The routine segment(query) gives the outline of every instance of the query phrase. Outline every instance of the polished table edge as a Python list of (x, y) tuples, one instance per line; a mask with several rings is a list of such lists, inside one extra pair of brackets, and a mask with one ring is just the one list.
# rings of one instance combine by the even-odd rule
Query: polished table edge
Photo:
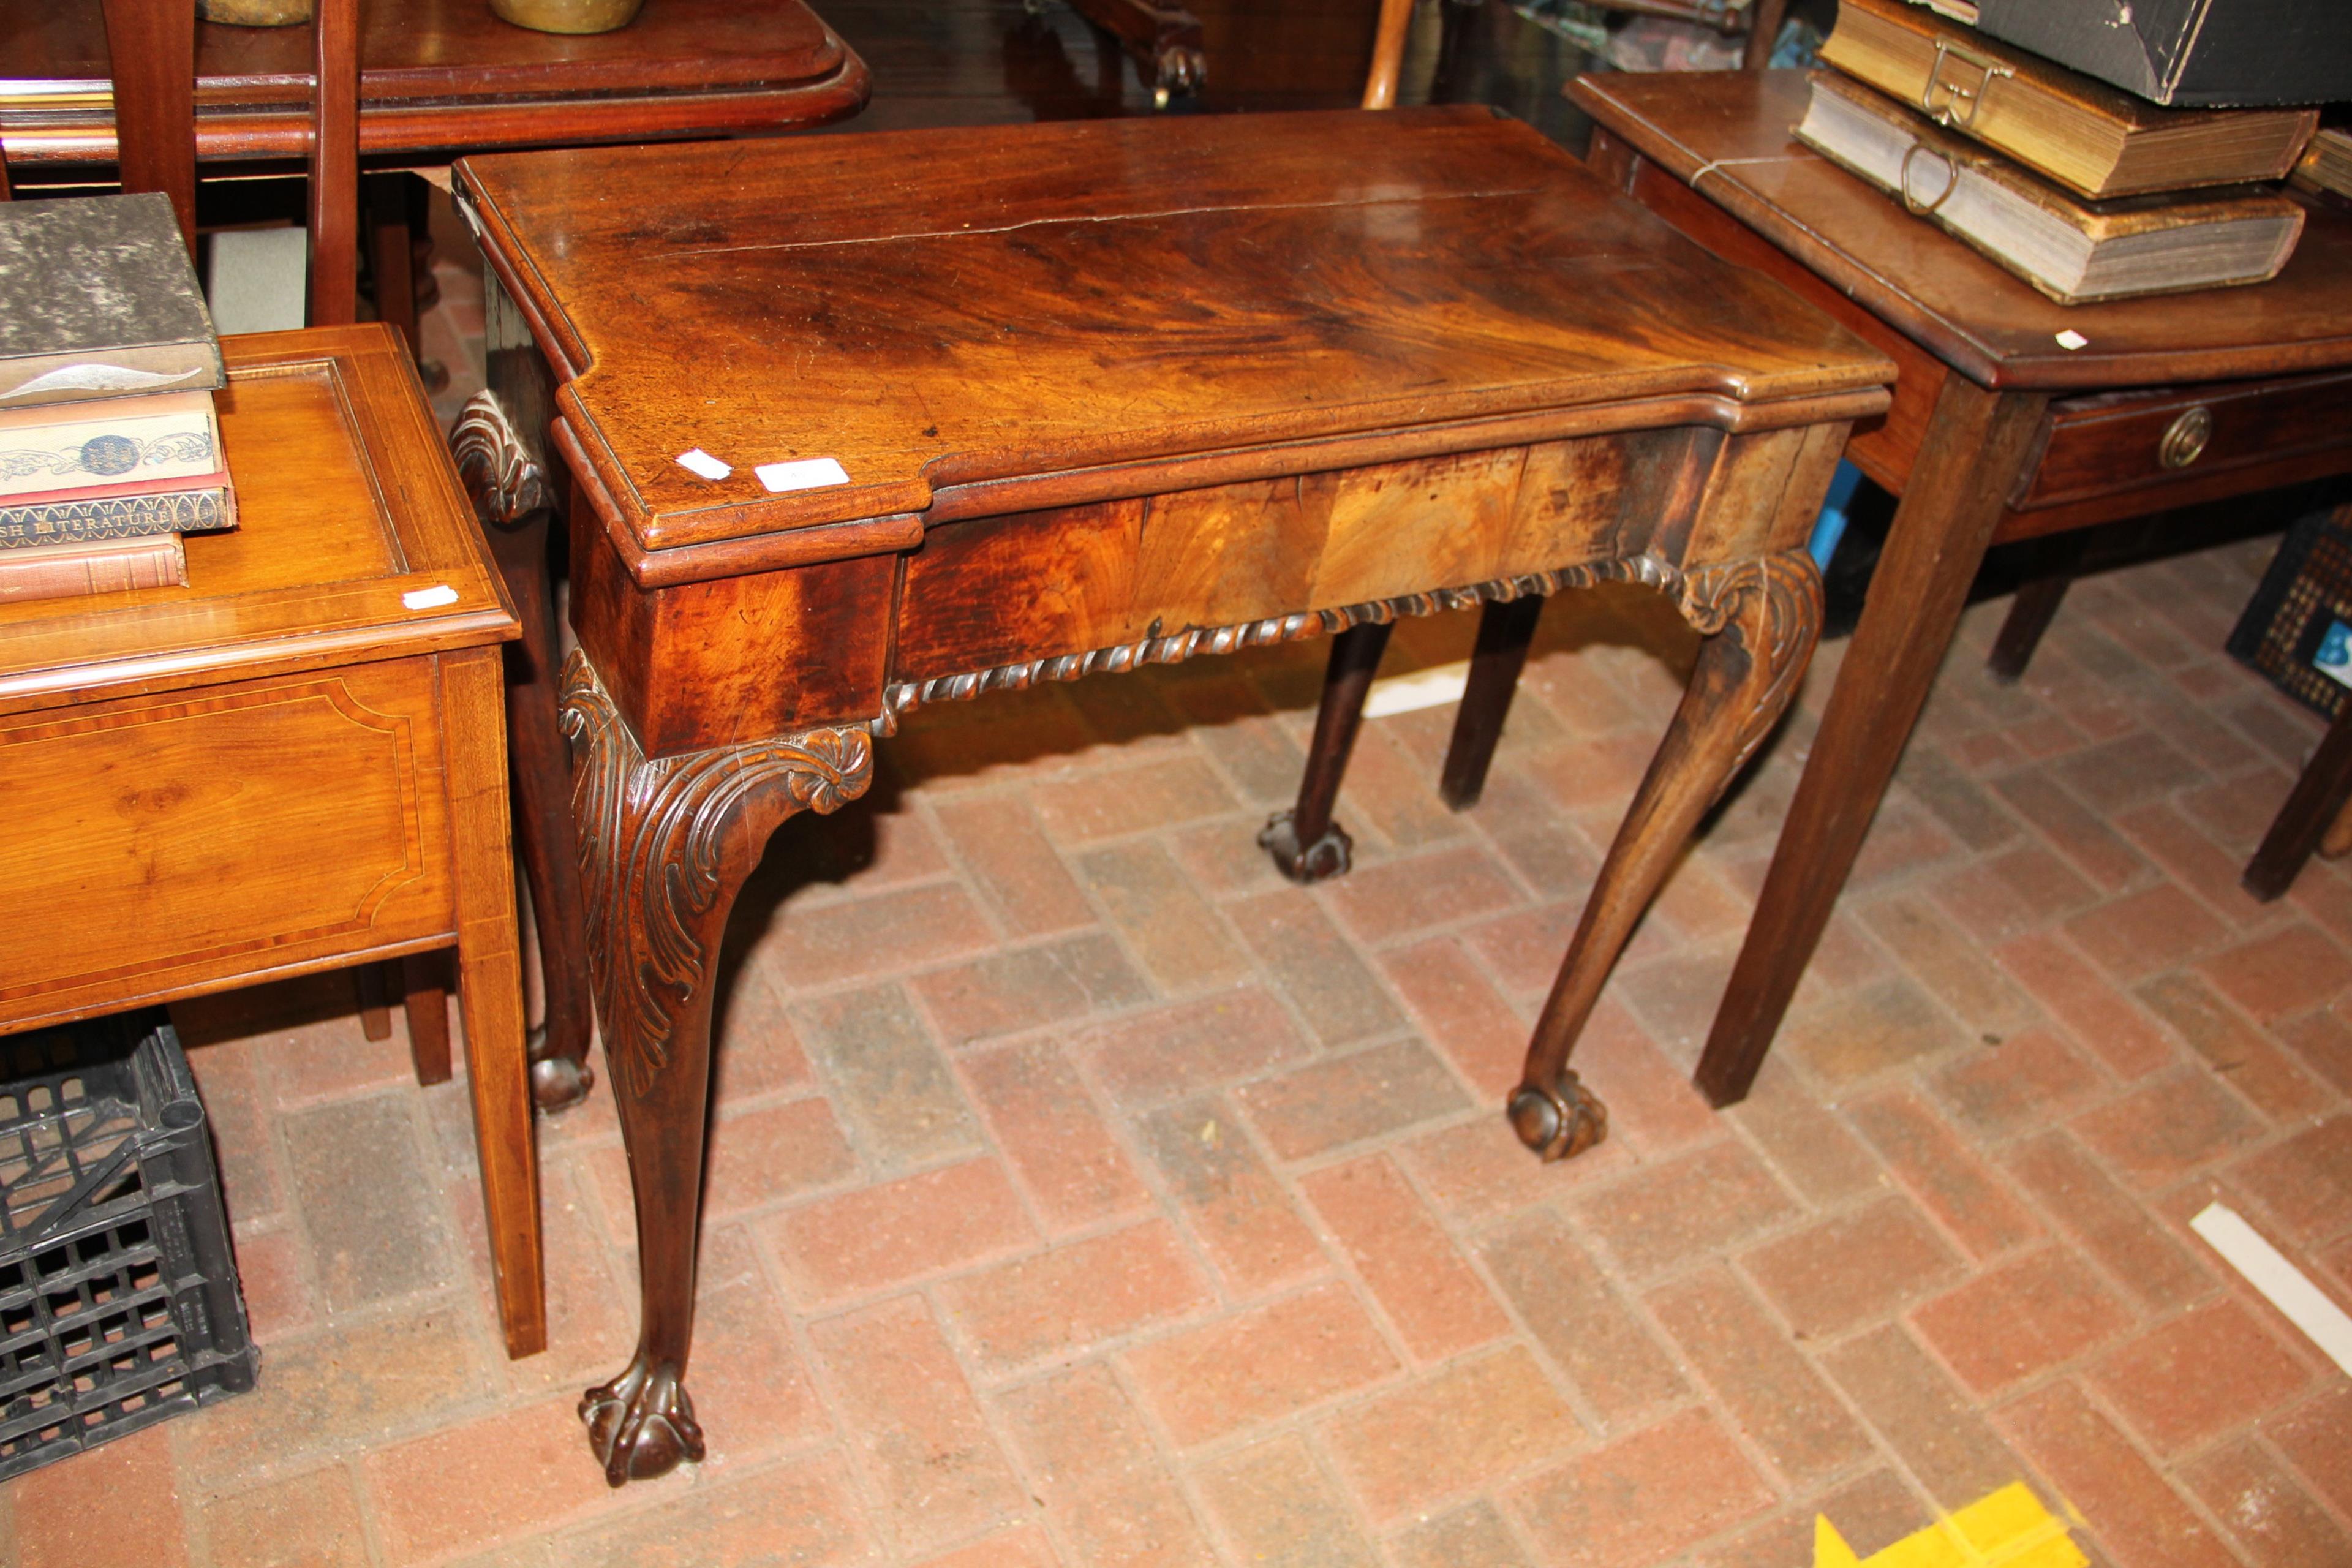
[[(362, 100), (359, 151), (367, 159), (409, 158), (442, 162), (467, 151), (523, 150), (656, 140), (719, 138), (757, 132), (809, 129), (856, 115), (872, 94), (872, 75), (865, 61), (845, 44), (839, 64), (828, 74), (803, 81), (698, 92), (677, 90), (587, 96), (502, 96), (481, 99)], [(12, 171), (112, 163), (118, 153), (110, 110), (12, 108), (0, 101), (0, 141)], [(198, 107), (197, 135), (199, 163), (298, 162), (308, 154), (308, 113), (300, 105)]]
[[(1612, 94), (1608, 74), (1575, 78), (1566, 93), (1598, 126), (1733, 216), (1876, 317), (1980, 386), (2000, 391), (2086, 392), (2331, 370), (2352, 365), (2352, 337), (2307, 340), (2271, 350), (2261, 369), (2248, 369), (2243, 353), (2227, 350), (2102, 353), (2090, 350), (2021, 356), (2008, 354), (1936, 317), (1864, 261), (1837, 247), (1828, 237), (1799, 226), (1767, 202), (1637, 109)], [(1788, 159), (1828, 162), (1790, 140)], [(2078, 306), (2084, 324), (2095, 327), (2097, 303)], [(1857, 193), (1886, 198), (1852, 175)]]
[(1701, 426), (1737, 435), (1858, 420), (1885, 412), (1891, 396), (1884, 385), (1853, 392), (1752, 404), (1700, 393), (1346, 434), (1040, 474), (927, 490), (919, 508), (877, 517), (785, 528), (696, 544), (648, 545), (641, 509), (623, 506), (612, 487), (627, 480), (604, 442), (583, 443), (575, 429), (576, 399), (551, 423), (551, 437), (634, 582), (649, 588), (914, 548), (933, 525), (1223, 485), (1340, 470), (1372, 464), (1494, 450), (1544, 442), (1678, 426)]

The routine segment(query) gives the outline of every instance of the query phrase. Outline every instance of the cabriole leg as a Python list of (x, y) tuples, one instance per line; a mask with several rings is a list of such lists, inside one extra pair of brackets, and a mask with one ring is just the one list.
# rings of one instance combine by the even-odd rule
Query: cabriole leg
[(1685, 584), (1680, 608), (1707, 637), (1681, 703), (1618, 831), (1534, 1033), (1520, 1085), (1509, 1100), (1508, 1114), (1520, 1141), (1548, 1161), (1573, 1156), (1606, 1137), (1606, 1110), (1567, 1066), (1568, 1058), (1630, 932), (1703, 816), (1776, 723), (1792, 697), (1819, 636), (1822, 614), (1821, 581), (1809, 555), (1797, 552), (1696, 574)]
[(688, 1357), (708, 1097), (711, 1012), (717, 957), (730, 906), (776, 826), (803, 808), (829, 812), (863, 793), (871, 778), (870, 740), (863, 728), (823, 729), (788, 738), (647, 761), (583, 654), (575, 653), (564, 668), (562, 726), (574, 750), (574, 814), (597, 1016), (630, 1167), (638, 1237), (642, 1320), (639, 1345), (628, 1368), (584, 1395), (579, 1410), (611, 1486), (662, 1474), (706, 1451), (684, 1380)]
[(499, 398), (487, 391), (471, 399), (452, 436), (453, 454), (476, 505), (522, 627), (522, 638), (507, 648), (506, 707), (509, 760), (514, 785), (516, 836), (531, 896), (543, 979), (544, 1031), (530, 1049), (533, 1100), (542, 1113), (557, 1113), (583, 1102), (595, 1081), (587, 1059), (592, 1028), (586, 931), (572, 846), (565, 743), (558, 726), (557, 634), (551, 587), (547, 530), (551, 500), (542, 474), (510, 424)]

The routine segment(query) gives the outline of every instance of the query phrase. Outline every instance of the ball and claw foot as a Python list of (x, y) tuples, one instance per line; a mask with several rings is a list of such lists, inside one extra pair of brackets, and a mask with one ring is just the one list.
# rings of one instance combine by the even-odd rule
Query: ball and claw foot
[(1284, 811), (1272, 816), (1256, 839), (1261, 847), (1267, 849), (1285, 876), (1295, 882), (1312, 883), (1347, 873), (1351, 865), (1352, 839), (1335, 821), (1312, 843), (1301, 846), (1297, 838), (1293, 812)]
[(611, 1488), (667, 1474), (683, 1461), (699, 1462), (705, 1456), (704, 1436), (693, 1415), (692, 1403), (674, 1370), (650, 1367), (642, 1354), (612, 1383), (586, 1391), (578, 1411)]
[(1585, 1152), (1604, 1140), (1607, 1132), (1607, 1109), (1598, 1098), (1583, 1089), (1576, 1072), (1562, 1068), (1557, 1089), (1549, 1090), (1532, 1084), (1523, 1084), (1512, 1096), (1507, 1108), (1509, 1120), (1521, 1142), (1547, 1162), (1563, 1160)]
[(540, 1114), (551, 1116), (573, 1109), (585, 1101), (596, 1080), (593, 1069), (587, 1062), (561, 1057), (534, 1058), (530, 1063), (530, 1077), (533, 1101)]

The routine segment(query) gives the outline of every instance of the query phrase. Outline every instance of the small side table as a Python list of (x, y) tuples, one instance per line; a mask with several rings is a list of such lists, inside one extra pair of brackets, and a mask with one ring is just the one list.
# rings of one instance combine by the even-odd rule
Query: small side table
[[(10, 813), (10, 851), (0, 857), (0, 909), (11, 911), (0, 991), (0, 1032), (58, 1022), (341, 966), (454, 947), (499, 1314), (510, 1356), (545, 1347), (538, 1181), (526, 1065), (502, 725), (501, 646), (520, 632), (398, 337), (375, 324), (224, 339), (229, 384), (218, 396), (221, 435), (241, 514), (237, 530), (186, 540), (189, 586), (0, 605), (0, 796)], [(438, 1061), (419, 1051), (421, 1079), (450, 1077), (445, 1037)]]
[[(1596, 121), (1591, 167), (1717, 256), (1756, 269), (1831, 314), (1901, 366), (1893, 407), (1857, 428), (1846, 455), (1902, 500), (1699, 1068), (1698, 1083), (1717, 1106), (1744, 1098), (1821, 937), (1957, 626), (1968, 588), (1988, 547), (2352, 471), (2352, 215), (2313, 203), (2300, 247), (2280, 278), (2262, 286), (2063, 308), (1789, 137), (1809, 100), (1802, 71), (1580, 77), (1570, 94)], [(2042, 619), (2057, 607), (2048, 593), (2038, 596)]]

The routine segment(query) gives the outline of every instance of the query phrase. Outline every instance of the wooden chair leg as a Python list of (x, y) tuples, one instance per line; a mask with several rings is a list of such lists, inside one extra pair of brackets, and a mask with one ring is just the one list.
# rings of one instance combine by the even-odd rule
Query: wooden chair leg
[(1769, 65), (1772, 49), (1777, 40), (1788, 5), (1788, 0), (1756, 0), (1751, 6), (1751, 29), (1743, 49), (1742, 68), (1748, 70), (1761, 70)]
[(405, 1016), (416, 1076), (421, 1086), (431, 1086), (449, 1081), (453, 1073), (446, 992), (441, 962), (437, 953), (412, 955), (402, 961)]
[(1358, 625), (1334, 637), (1314, 735), (1295, 809), (1275, 815), (1257, 838), (1287, 878), (1308, 883), (1347, 872), (1353, 841), (1332, 819), (1334, 805), (1361, 721), (1363, 704), (1392, 626), (1381, 622)]
[(2242, 884), (2258, 901), (2273, 901), (2289, 889), (2324, 835), (2352, 799), (2352, 701), (2342, 708), (2303, 772), (2245, 871)]
[(1440, 796), (1449, 807), (1459, 812), (1475, 805), (1480, 797), (1545, 601), (1541, 595), (1528, 595), (1507, 602), (1490, 602), (1484, 607), (1472, 658), (1470, 672), (1441, 775)]
[(405, 987), (397, 978), (399, 965), (396, 961), (389, 963), (367, 963), (352, 971), (360, 1005), (360, 1016), (363, 1037), (371, 1041), (383, 1041), (391, 1036), (390, 997)]
[(407, 183), (415, 176), (399, 173), (370, 174), (365, 181), (369, 258), (378, 318), (400, 330), (412, 358), (418, 353), (418, 325), (415, 286), (413, 272), (414, 250), (409, 225)]

